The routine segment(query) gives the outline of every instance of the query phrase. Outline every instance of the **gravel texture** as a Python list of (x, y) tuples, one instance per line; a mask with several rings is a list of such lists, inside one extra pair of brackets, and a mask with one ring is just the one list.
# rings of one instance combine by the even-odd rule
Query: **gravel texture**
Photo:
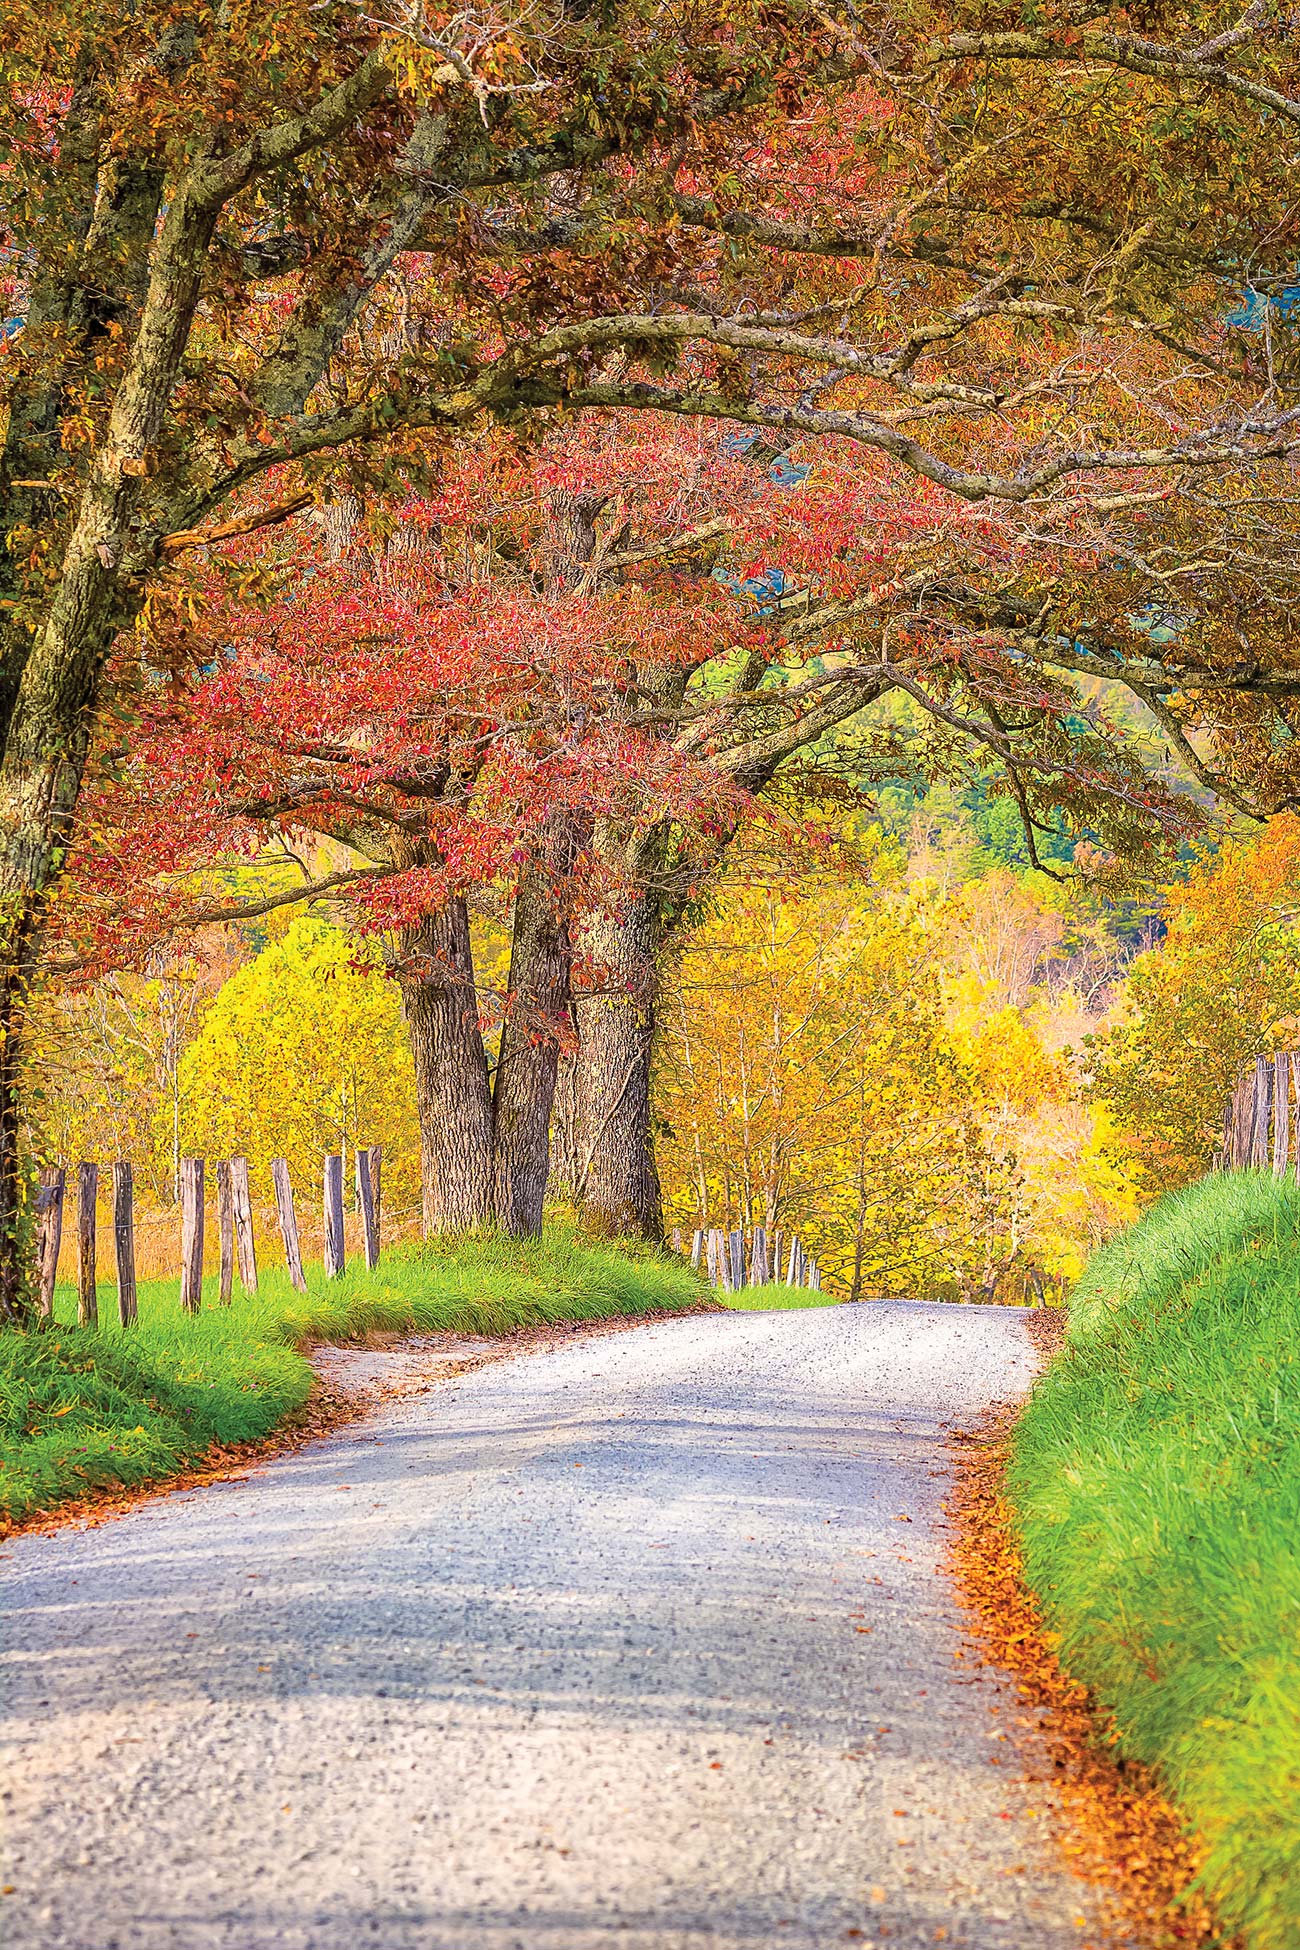
[(367, 1421), (237, 1480), (178, 1494), (100, 1528), (13, 1539), (6, 1564), (7, 1842), (0, 1933), (7, 1950), (614, 1950), (821, 1950), (838, 1943), (1043, 1950), (1097, 1941), (1088, 1891), (1062, 1867), (1013, 1689), (957, 1657), (962, 1623), (940, 1573), (946, 1428), (1027, 1387), (1036, 1360), (1017, 1311), (886, 1302), (799, 1312), (692, 1316), (489, 1365), (384, 1405)]

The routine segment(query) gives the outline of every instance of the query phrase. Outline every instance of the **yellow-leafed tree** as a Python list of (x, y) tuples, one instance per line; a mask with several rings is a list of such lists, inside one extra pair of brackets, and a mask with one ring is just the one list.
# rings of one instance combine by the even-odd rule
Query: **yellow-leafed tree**
[(1134, 961), (1120, 1020), (1092, 1045), (1095, 1087), (1122, 1136), (1145, 1194), (1153, 1195), (1198, 1177), (1207, 1169), (1221, 1135), (1225, 1102), (1244, 1064), (1258, 1055), (1300, 1046), (1300, 821), (1291, 814), (1273, 819), (1258, 839), (1232, 844), (1168, 893), (1166, 937), (1158, 947)]
[(984, 1280), (988, 1214), (1003, 1201), (1003, 1168), (981, 1143), (970, 1077), (944, 1027), (942, 991), (923, 917), (902, 907), (863, 904), (861, 894), (828, 883), (785, 899), (769, 892), (736, 891), (719, 901), (684, 953), (677, 988), (665, 1010), (657, 1101), (661, 1115), (660, 1156), (670, 1219), (685, 1227), (756, 1222), (799, 1233), (836, 1291), (851, 1297), (882, 1291), (972, 1292)]
[(186, 1150), (212, 1157), (246, 1154), (263, 1197), (270, 1197), (270, 1161), (285, 1156), (296, 1184), (317, 1184), (326, 1152), (345, 1152), (345, 1166), (360, 1145), (384, 1144), (385, 1204), (418, 1202), (419, 1170), (412, 1067), (396, 984), (388, 979), (374, 950), (321, 921), (303, 917), (226, 982), (206, 1012), (199, 1034), (186, 1053), (181, 1070), (181, 1113)]

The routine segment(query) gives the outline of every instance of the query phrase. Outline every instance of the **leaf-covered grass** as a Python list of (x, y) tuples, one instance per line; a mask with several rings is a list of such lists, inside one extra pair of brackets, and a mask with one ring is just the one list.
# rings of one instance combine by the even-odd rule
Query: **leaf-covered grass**
[(1209, 1847), (1202, 1880), (1229, 1929), (1241, 1931), (1250, 1950), (1293, 1950), (1300, 1941), (1300, 1188), (1257, 1172), (1214, 1176), (1168, 1198), (1093, 1258), (1073, 1299), (1067, 1347), (1038, 1385), (1017, 1430), (1010, 1481), (1029, 1578), (1061, 1640), (1061, 1658), (1113, 1711), (1126, 1750), (1154, 1765)]
[(335, 1282), (309, 1266), (307, 1294), (296, 1293), (281, 1270), (264, 1272), (256, 1298), (236, 1294), (230, 1309), (216, 1306), (215, 1281), (205, 1282), (203, 1312), (193, 1317), (181, 1312), (178, 1280), (141, 1284), (138, 1325), (124, 1334), (116, 1322), (116, 1287), (100, 1285), (100, 1331), (76, 1328), (76, 1293), (64, 1287), (56, 1293), (56, 1325), (44, 1332), (0, 1331), (0, 1515), (13, 1521), (93, 1489), (145, 1483), (192, 1465), (214, 1444), (260, 1439), (308, 1399), (314, 1377), (299, 1347), (314, 1340), (344, 1340), (373, 1333), (453, 1331), (488, 1335), (553, 1322), (682, 1311), (706, 1296), (689, 1266), (659, 1253), (583, 1244), (558, 1229), (539, 1242), (468, 1238), (450, 1249), (414, 1248), (387, 1253), (373, 1274), (357, 1263)]
[(789, 1286), (779, 1282), (754, 1286), (750, 1284), (737, 1291), (716, 1290), (712, 1296), (727, 1308), (737, 1310), (779, 1310), (818, 1307), (838, 1304), (837, 1296), (823, 1291)]

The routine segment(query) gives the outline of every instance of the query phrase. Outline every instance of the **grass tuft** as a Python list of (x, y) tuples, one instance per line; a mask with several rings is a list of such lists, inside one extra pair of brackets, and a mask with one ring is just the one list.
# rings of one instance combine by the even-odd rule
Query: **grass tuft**
[(1009, 1487), (1020, 1523), (1027, 1575), (1061, 1641), (1061, 1660), (1112, 1710), (1126, 1750), (1155, 1767), (1208, 1846), (1201, 1881), (1229, 1930), (1241, 1931), (1250, 1950), (1294, 1950), (1300, 1931), (1300, 1189), (1259, 1172), (1213, 1176), (1158, 1203), (1147, 1217), (1095, 1255), (1074, 1297), (1066, 1349), (1040, 1381), (1016, 1430)]
[(736, 1291), (716, 1290), (712, 1296), (725, 1307), (734, 1310), (753, 1310), (758, 1311), (809, 1308), (839, 1304), (836, 1296), (824, 1291), (793, 1287), (777, 1282), (756, 1286), (748, 1286)]
[(549, 1323), (676, 1312), (699, 1304), (706, 1292), (684, 1261), (647, 1249), (585, 1244), (559, 1228), (538, 1242), (469, 1237), (448, 1248), (421, 1246), (393, 1251), (373, 1273), (356, 1263), (335, 1282), (309, 1266), (307, 1294), (296, 1293), (279, 1269), (263, 1274), (258, 1295), (217, 1307), (215, 1281), (205, 1281), (203, 1312), (193, 1317), (180, 1310), (178, 1280), (141, 1283), (138, 1326), (125, 1334), (116, 1322), (116, 1289), (100, 1287), (101, 1330), (77, 1328), (75, 1292), (58, 1289), (54, 1329), (41, 1332), (0, 1331), (0, 1515), (11, 1523), (89, 1491), (154, 1481), (196, 1464), (213, 1445), (258, 1440), (309, 1399), (314, 1375), (300, 1348), (311, 1341), (363, 1339), (371, 1333), (453, 1332), (492, 1335)]

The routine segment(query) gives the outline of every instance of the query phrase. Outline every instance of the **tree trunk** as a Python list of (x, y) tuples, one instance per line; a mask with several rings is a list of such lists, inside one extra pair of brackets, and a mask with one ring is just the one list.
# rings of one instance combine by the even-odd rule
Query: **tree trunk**
[(413, 1059), (421, 1149), (423, 1223), (426, 1236), (462, 1231), (480, 1226), (491, 1213), (493, 1166), (493, 1111), (488, 1066), (482, 1039), (465, 898), (457, 895), (406, 936), (404, 946), (410, 972), (403, 978), (403, 997)]
[(555, 835), (540, 858), (523, 869), (517, 890), (507, 1000), (493, 1094), (495, 1120), (493, 1202), (498, 1226), (511, 1237), (539, 1236), (549, 1169), (549, 1134), (561, 1043), (570, 1029), (570, 946), (567, 922), (556, 906), (556, 883), (571, 862), (566, 836)]
[(21, 971), (9, 965), (0, 978), (0, 1318), (8, 1325), (24, 1325), (33, 1317), (34, 1307), (22, 1235), (23, 1187), (19, 1144), (20, 1110), (19, 1096), (25, 992)]
[(661, 927), (654, 896), (637, 890), (616, 910), (598, 909), (584, 918), (580, 927), (580, 949), (591, 970), (592, 990), (576, 995), (579, 1048), (577, 1079), (581, 1154), (579, 1213), (584, 1228), (600, 1236), (630, 1234), (658, 1241), (663, 1237), (661, 1194), (653, 1147), (650, 1092)]

